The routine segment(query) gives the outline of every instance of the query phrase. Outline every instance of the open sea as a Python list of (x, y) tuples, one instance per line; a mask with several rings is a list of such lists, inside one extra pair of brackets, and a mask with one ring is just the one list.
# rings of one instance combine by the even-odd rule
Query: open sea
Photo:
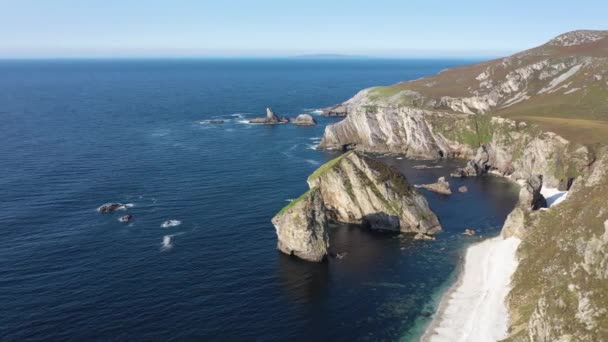
[[(307, 189), (306, 176), (338, 153), (315, 150), (325, 126), (341, 119), (318, 116), (318, 109), (346, 100), (363, 88), (419, 78), (472, 60), (381, 60), (232, 59), (226, 60), (78, 60), (0, 61), (0, 341), (400, 341), (416, 340), (431, 319), (420, 316), (422, 311), (434, 311), (442, 291), (454, 281), (466, 245), (496, 235), (517, 199), (517, 188), (500, 177), (450, 180), (455, 195), (445, 197), (422, 190), (442, 222), (444, 231), (435, 242), (412, 241), (410, 236), (372, 232), (357, 226), (336, 226), (331, 233), (331, 251), (348, 252), (345, 258), (314, 265), (277, 252), (272, 216)], [(389, 156), (375, 156), (400, 169), (415, 184), (431, 182), (460, 165), (460, 161), (420, 162)], [(313, 127), (249, 125), (245, 120), (265, 115), (265, 107), (271, 107), (282, 117), (312, 112), (320, 124)], [(133, 205), (128, 210), (102, 215), (95, 209), (108, 201)], [(475, 228), (480, 236), (472, 238), (460, 235), (465, 228)], [(164, 228), (160, 224), (169, 219), (182, 221), (180, 225)], [(117, 222), (119, 215), (133, 214), (132, 223)], [(222, 118), (226, 123), (212, 126), (203, 121)], [(467, 185), (470, 192), (462, 194), (455, 191), (459, 185)], [(432, 169), (413, 168), (421, 164), (439, 166)]]

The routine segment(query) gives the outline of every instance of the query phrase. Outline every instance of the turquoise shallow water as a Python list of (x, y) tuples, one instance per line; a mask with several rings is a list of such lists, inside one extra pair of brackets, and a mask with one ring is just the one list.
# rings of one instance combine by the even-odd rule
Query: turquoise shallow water
[[(337, 154), (313, 149), (326, 126), (340, 119), (317, 117), (320, 125), (312, 127), (246, 125), (242, 121), (262, 114), (268, 105), (281, 114), (291, 116), (343, 101), (362, 88), (421, 77), (469, 61), (315, 60), (219, 60), (159, 61), (0, 61), (0, 145), (0, 217), (4, 239), (0, 251), (0, 339), (4, 341), (43, 340), (333, 340), (395, 340), (412, 334), (425, 320), (418, 315), (447, 281), (458, 264), (462, 248), (473, 241), (459, 235), (464, 228), (475, 227), (485, 236), (495, 235), (516, 198), (511, 185), (498, 178), (453, 181), (453, 185), (466, 184), (471, 192), (446, 198), (424, 192), (446, 229), (434, 243), (419, 243), (391, 234), (381, 234), (350, 226), (338, 226), (332, 232), (332, 251), (348, 251), (348, 257), (323, 264), (310, 264), (279, 254), (270, 217), (307, 188), (306, 177), (321, 164)], [(443, 162), (444, 169), (413, 170), (417, 162), (377, 156), (400, 168), (413, 183), (428, 182), (448, 173), (457, 162)], [(136, 218), (130, 225), (117, 222), (118, 214), (101, 215), (94, 210), (101, 204), (114, 201), (134, 204), (127, 212)], [(227, 120), (224, 125), (204, 125), (201, 121), (217, 118)], [(180, 226), (161, 228), (161, 223), (169, 219), (181, 220)], [(171, 244), (163, 247), (164, 236), (171, 236)]]

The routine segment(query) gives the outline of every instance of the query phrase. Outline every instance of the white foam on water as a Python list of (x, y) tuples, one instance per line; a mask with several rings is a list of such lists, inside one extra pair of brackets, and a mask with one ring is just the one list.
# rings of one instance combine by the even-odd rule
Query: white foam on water
[(320, 144), (309, 144), (308, 146), (307, 144), (307, 149), (313, 150), (317, 150), (319, 145)]
[(312, 114), (317, 115), (322, 115), (323, 113), (324, 112), (320, 109), (315, 109), (311, 111)]
[(464, 270), (457, 284), (442, 301), (440, 313), (425, 334), (423, 340), (440, 342), (447, 341), (453, 342), (478, 341), (496, 341), (506, 338), (508, 333), (508, 313), (505, 303), (506, 297), (510, 290), (510, 279), (517, 267), (516, 251), (521, 241), (514, 237), (506, 239), (497, 237), (469, 247), (466, 254)]
[(162, 240), (161, 246), (161, 250), (165, 251), (171, 249), (173, 246), (172, 239), (172, 235), (165, 235)]
[(295, 199), (288, 199), (284, 200), (287, 202), (291, 202)]
[(322, 139), (322, 137), (312, 137), (310, 138), (309, 139), (309, 140), (313, 140), (313, 141), (317, 140), (318, 141)]
[(316, 165), (320, 165), (320, 162), (314, 160), (308, 159), (305, 160), (305, 161), (310, 164), (313, 165), (318, 166)]
[(172, 219), (173, 220), (168, 220), (162, 223), (161, 226), (163, 228), (168, 228), (177, 226), (181, 225), (182, 222), (180, 220), (176, 220)]

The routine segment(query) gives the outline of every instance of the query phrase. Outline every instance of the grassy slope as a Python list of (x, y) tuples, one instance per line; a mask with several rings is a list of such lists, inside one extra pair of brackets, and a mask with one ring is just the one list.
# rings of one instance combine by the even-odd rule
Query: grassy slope
[[(527, 340), (527, 325), (542, 296), (547, 303), (546, 316), (555, 330), (561, 330), (561, 334), (570, 334), (584, 341), (595, 341), (608, 340), (608, 280), (589, 274), (579, 266), (584, 260), (583, 244), (595, 237), (601, 237), (604, 232), (603, 222), (608, 219), (608, 180), (605, 176), (599, 184), (570, 194), (565, 202), (550, 210), (538, 212), (539, 217), (529, 227), (530, 232), (519, 247), (520, 265), (513, 277), (513, 288), (509, 300), (510, 310), (513, 314), (513, 334), (512, 341)], [(575, 318), (579, 309), (578, 293), (589, 297), (596, 310), (605, 310), (595, 318), (599, 324), (597, 328), (588, 330), (580, 321)], [(571, 290), (574, 285), (576, 290)]]

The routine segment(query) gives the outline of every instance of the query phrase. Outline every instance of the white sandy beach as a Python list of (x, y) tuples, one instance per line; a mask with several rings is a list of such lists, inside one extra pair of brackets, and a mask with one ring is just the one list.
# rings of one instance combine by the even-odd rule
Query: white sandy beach
[[(508, 312), (504, 301), (510, 290), (510, 280), (518, 265), (516, 254), (517, 249), (521, 241), (514, 237), (504, 239), (499, 236), (469, 247), (466, 253), (464, 268), (459, 280), (444, 296), (441, 302), (438, 314), (423, 336), (423, 341), (444, 342), (474, 342), (497, 341), (507, 337), (508, 329)], [(567, 196), (567, 192), (549, 188), (543, 188), (541, 192), (546, 198), (550, 207), (561, 203)]]

